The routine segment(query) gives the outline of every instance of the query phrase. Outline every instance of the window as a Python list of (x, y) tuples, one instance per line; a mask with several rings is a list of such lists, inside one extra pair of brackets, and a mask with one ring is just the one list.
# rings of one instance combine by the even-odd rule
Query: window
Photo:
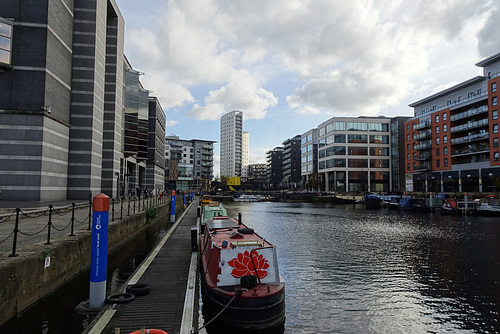
[(439, 134), (439, 126), (436, 126), (435, 129), (435, 133), (438, 134)]
[(493, 97), (492, 100), (492, 106), (496, 106), (497, 104), (497, 97)]
[(499, 161), (499, 152), (494, 152), (494, 161)]
[(443, 113), (443, 118), (442, 116), (443, 121), (446, 121), (447, 119), (447, 113), (445, 113), (447, 112)]
[(410, 161), (410, 157), (411, 157), (409, 153), (407, 155), (407, 161)]
[(447, 124), (443, 124), (443, 132), (447, 132)]
[(493, 133), (498, 133), (498, 124), (495, 124), (493, 127)]
[(439, 115), (436, 115), (435, 118), (435, 122), (438, 123), (439, 123)]
[(440, 149), (438, 148), (436, 148), (436, 156), (440, 156)]
[(0, 19), (0, 64), (11, 65), (11, 56), (12, 36), (13, 32), (12, 25), (9, 21)]
[(436, 167), (440, 167), (440, 159), (437, 159), (436, 162)]
[(389, 125), (386, 123), (369, 123), (369, 129), (370, 131), (387, 132), (389, 131)]
[(498, 138), (494, 138), (493, 141), (493, 147), (495, 148), (499, 146), (499, 140)]
[[(370, 139), (370, 143), (377, 144), (389, 144), (389, 136), (387, 135), (370, 135), (369, 138)], [(409, 141), (409, 135), (407, 135), (408, 139)]]
[(407, 165), (407, 170), (409, 171), (411, 168), (411, 166), (409, 162)]
[(409, 124), (407, 124), (406, 127), (406, 131), (409, 132), (410, 128), (409, 129)]
[(443, 154), (446, 155), (448, 154), (448, 149), (449, 148), (445, 147), (443, 149)]
[(408, 133), (407, 135), (407, 141), (411, 140), (410, 139), (410, 135)]
[(351, 122), (347, 122), (347, 130), (350, 131), (366, 131), (367, 129), (367, 123)]
[(497, 90), (497, 83), (492, 83), (491, 86), (491, 92), (496, 92)]
[(447, 167), (448, 165), (448, 158), (444, 158), (444, 166)]
[(407, 151), (410, 151), (410, 144), (407, 144)]
[(439, 137), (436, 137), (436, 144), (439, 145), (440, 144), (440, 140)]
[(443, 136), (443, 143), (446, 144), (447, 142), (447, 135)]
[[(367, 135), (355, 134), (349, 134), (348, 137), (348, 143), (367, 143), (368, 139), (368, 137)], [(362, 124), (361, 122), (360, 124)]]
[(497, 119), (498, 117), (498, 112), (499, 111), (495, 110), (493, 111), (492, 112), (492, 119)]

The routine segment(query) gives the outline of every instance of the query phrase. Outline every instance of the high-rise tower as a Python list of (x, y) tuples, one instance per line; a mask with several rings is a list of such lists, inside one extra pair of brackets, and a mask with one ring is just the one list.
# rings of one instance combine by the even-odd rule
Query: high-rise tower
[(243, 112), (235, 110), (225, 114), (221, 117), (220, 138), (220, 177), (226, 177), (241, 176), (242, 164), (242, 144)]

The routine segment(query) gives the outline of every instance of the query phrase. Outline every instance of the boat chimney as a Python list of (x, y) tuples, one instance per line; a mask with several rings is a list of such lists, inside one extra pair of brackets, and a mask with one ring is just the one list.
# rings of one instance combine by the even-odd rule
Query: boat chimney
[(242, 224), (242, 215), (240, 211), (238, 214), (238, 224)]

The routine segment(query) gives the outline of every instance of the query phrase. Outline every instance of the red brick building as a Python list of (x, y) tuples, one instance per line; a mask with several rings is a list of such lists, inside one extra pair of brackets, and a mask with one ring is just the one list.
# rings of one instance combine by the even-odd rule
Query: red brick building
[(500, 84), (500, 52), (477, 63), (476, 66), (483, 67), (483, 75), (475, 77), (409, 105), (414, 109), (414, 117), (405, 123), (405, 157), (405, 167), (407, 183), (407, 190), (422, 192), (496, 192), (500, 190), (500, 158), (498, 105)]

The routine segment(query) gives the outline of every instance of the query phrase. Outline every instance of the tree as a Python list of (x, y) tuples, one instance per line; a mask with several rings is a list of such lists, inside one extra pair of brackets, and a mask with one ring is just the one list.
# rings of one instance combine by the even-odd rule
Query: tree
[(322, 178), (320, 173), (315, 172), (313, 172), (307, 176), (306, 188), (309, 190), (318, 190), (320, 189), (321, 181)]

